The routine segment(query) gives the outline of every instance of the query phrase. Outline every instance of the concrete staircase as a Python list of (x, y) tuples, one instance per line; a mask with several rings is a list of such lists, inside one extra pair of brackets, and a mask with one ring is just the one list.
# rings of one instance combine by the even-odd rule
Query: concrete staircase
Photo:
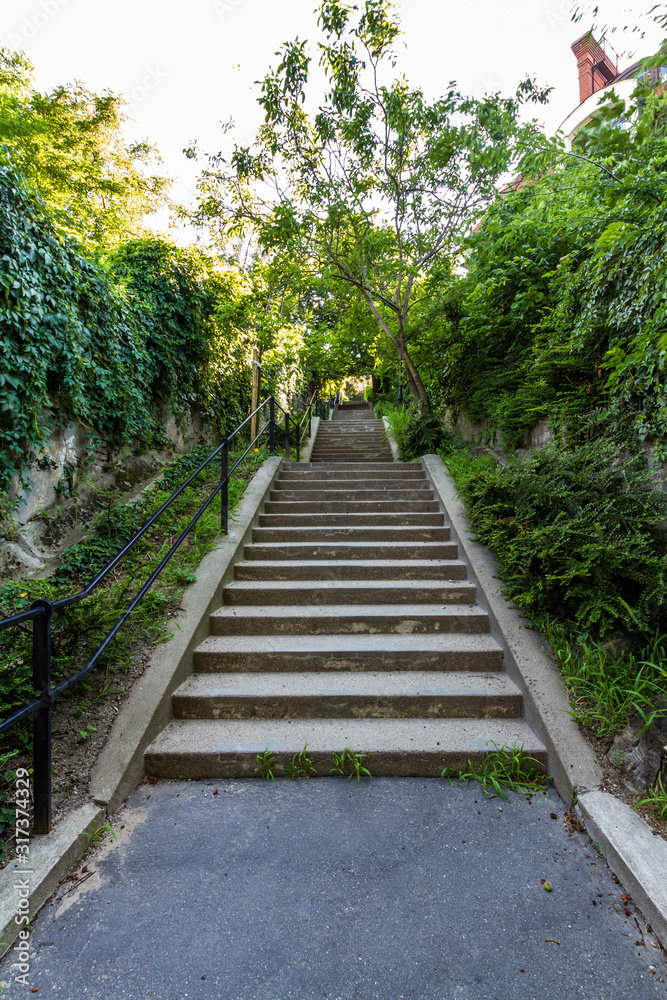
[(321, 421), (311, 456), (310, 461), (319, 463), (354, 462), (392, 462), (392, 455), (386, 436), (383, 423), (375, 418), (372, 407), (367, 402), (343, 402), (335, 411), (330, 421)]
[[(256, 755), (268, 748), (282, 767), (307, 744), (320, 775), (329, 775), (333, 754), (347, 748), (370, 755), (364, 762), (375, 775), (439, 776), (445, 766), (462, 769), (480, 760), (496, 745), (521, 745), (546, 765), (546, 751), (522, 718), (522, 694), (503, 671), (503, 651), (489, 634), (488, 615), (480, 608), (439, 505), (419, 464), (363, 462), (355, 456), (349, 463), (285, 464), (231, 582), (223, 591), (223, 606), (210, 617), (210, 635), (194, 653), (194, 674), (173, 695), (173, 721), (146, 751), (145, 760), (149, 776), (210, 778), (256, 775)], [(337, 411), (338, 427), (354, 427), (363, 409), (350, 406)]]

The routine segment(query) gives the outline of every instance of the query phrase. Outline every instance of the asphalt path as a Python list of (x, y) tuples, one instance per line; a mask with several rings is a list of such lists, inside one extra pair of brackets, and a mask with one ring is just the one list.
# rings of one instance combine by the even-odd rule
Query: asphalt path
[(12, 952), (0, 964), (0, 979), (9, 998), (34, 994), (67, 1000), (200, 1000), (455, 1000), (663, 1000), (667, 995), (665, 959), (624, 890), (586, 836), (571, 826), (559, 796), (486, 798), (479, 785), (451, 786), (446, 780), (394, 778), (355, 780), (321, 778), (313, 780), (164, 781), (140, 786), (114, 820), (117, 841), (108, 836), (76, 868), (79, 880), (66, 880), (35, 921), (28, 986), (13, 981)]

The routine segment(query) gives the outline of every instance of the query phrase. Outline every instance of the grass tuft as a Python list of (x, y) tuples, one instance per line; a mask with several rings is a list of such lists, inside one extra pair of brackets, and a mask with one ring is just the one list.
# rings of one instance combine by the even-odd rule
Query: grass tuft
[(473, 781), (478, 781), (487, 797), (498, 797), (508, 801), (507, 791), (513, 791), (529, 796), (545, 789), (550, 778), (544, 774), (542, 766), (538, 760), (525, 753), (523, 746), (500, 746), (489, 740), (487, 744), (494, 748), (487, 756), (479, 768), (468, 761), (468, 771), (458, 772), (450, 768), (445, 768), (440, 776), (448, 778), (451, 784), (469, 783)]

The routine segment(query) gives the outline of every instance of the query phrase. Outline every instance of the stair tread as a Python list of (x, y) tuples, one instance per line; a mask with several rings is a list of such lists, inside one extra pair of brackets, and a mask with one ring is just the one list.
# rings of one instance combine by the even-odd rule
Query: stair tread
[(316, 672), (234, 673), (206, 673), (193, 675), (178, 688), (176, 695), (180, 697), (241, 698), (367, 696), (379, 697), (432, 696), (450, 698), (470, 696), (498, 697), (519, 696), (519, 690), (507, 675), (495, 672), (387, 671), (378, 673), (320, 671)]
[(265, 502), (265, 511), (270, 514), (281, 513), (301, 515), (311, 513), (356, 513), (363, 517), (368, 513), (402, 513), (403, 511), (411, 513), (431, 513), (439, 510), (437, 501), (430, 499), (407, 500), (383, 499), (359, 500), (325, 499), (323, 500), (270, 500)]
[[(371, 473), (375, 471), (395, 470), (397, 468), (406, 468), (410, 469), (414, 468), (417, 473), (424, 475), (423, 470), (417, 465), (410, 463), (378, 462), (376, 463), (369, 461), (367, 467)], [(329, 465), (334, 472), (349, 470), (352, 471), (357, 471), (358, 467), (358, 463), (335, 462), (329, 463), (322, 463), (322, 465)], [(304, 462), (303, 472), (308, 473), (321, 470), (313, 470), (307, 467)], [(298, 473), (302, 470), (298, 467), (290, 468), (290, 473)]]
[[(279, 550), (288, 544), (291, 548), (299, 548), (306, 549), (312, 548), (314, 544), (322, 545), (333, 544), (340, 548), (345, 548), (354, 552), (370, 548), (369, 542), (355, 541), (326, 542), (314, 543), (310, 541), (302, 542), (258, 542), (248, 543), (244, 548), (252, 550), (264, 548)], [(452, 542), (390, 541), (381, 541), (382, 549), (389, 549), (397, 553), (403, 550), (420, 546), (431, 546), (436, 545), (449, 547), (457, 544)], [(410, 560), (391, 560), (395, 561), (412, 561)], [(363, 560), (354, 560), (360, 562)]]
[(239, 654), (259, 652), (302, 653), (345, 654), (355, 652), (410, 652), (417, 660), (422, 652), (497, 652), (502, 648), (490, 634), (420, 633), (415, 635), (407, 634), (357, 634), (309, 635), (209, 636), (197, 647), (196, 652), (205, 654), (220, 652)]
[(520, 719), (371, 718), (347, 719), (304, 719), (174, 720), (153, 742), (146, 751), (149, 774), (153, 758), (162, 755), (188, 756), (215, 755), (256, 755), (266, 748), (275, 753), (298, 753), (307, 743), (309, 755), (339, 753), (346, 745), (356, 752), (394, 755), (424, 753), (438, 757), (454, 750), (465, 755), (485, 755), (496, 746), (523, 745), (524, 752), (539, 759), (547, 757), (544, 746), (527, 724)]
[(429, 488), (418, 490), (409, 488), (379, 490), (375, 488), (359, 489), (340, 489), (340, 484), (336, 484), (336, 488), (328, 489), (322, 487), (315, 489), (290, 489), (284, 488), (272, 489), (271, 494), (272, 501), (300, 503), (320, 502), (324, 500), (328, 502), (373, 501), (383, 500), (397, 502), (414, 501), (433, 501), (433, 491)]
[(341, 511), (290, 513), (284, 512), (259, 514), (259, 527), (308, 527), (309, 525), (327, 527), (360, 527), (365, 530), (372, 527), (444, 526), (443, 512), (435, 511), (414, 511), (404, 512), (378, 511), (362, 513), (351, 511)]
[(414, 605), (378, 604), (361, 605), (354, 604), (316, 605), (234, 605), (224, 606), (212, 612), (211, 619), (235, 619), (263, 617), (280, 619), (312, 617), (337, 619), (342, 618), (377, 617), (381, 618), (392, 616), (402, 619), (430, 617), (435, 618), (469, 616), (487, 616), (479, 607), (469, 604), (418, 604)]
[(347, 544), (355, 540), (366, 545), (400, 540), (412, 544), (424, 542), (429, 544), (444, 543), (450, 544), (450, 528), (446, 525), (374, 525), (365, 527), (349, 525), (280, 525), (259, 527), (253, 530), (253, 544), (305, 544), (322, 543)]
[[(380, 566), (394, 569), (428, 567), (438, 566), (444, 568), (455, 566), (462, 567), (466, 564), (457, 559), (430, 558), (424, 559), (352, 559), (337, 558), (320, 560), (310, 559), (298, 560), (298, 566), (305, 568), (318, 567), (327, 568), (331, 567), (372, 568)], [(266, 568), (268, 570), (295, 566), (295, 559), (282, 560), (245, 560), (235, 563), (236, 567)], [(378, 581), (370, 580), (369, 582), (375, 583)], [(273, 543), (279, 547), (279, 543)]]
[(250, 581), (233, 581), (226, 585), (224, 589), (236, 591), (273, 590), (312, 589), (321, 589), (334, 590), (371, 588), (380, 590), (401, 588), (405, 590), (414, 590), (426, 587), (433, 589), (458, 590), (464, 587), (472, 588), (475, 586), (466, 581), (433, 580), (429, 579), (421, 580), (386, 580), (380, 579), (358, 580), (334, 580), (325, 578), (321, 580), (291, 581), (254, 580)]
[[(396, 493), (434, 493), (426, 481), (422, 482), (418, 480), (386, 480), (388, 486), (378, 486), (375, 482), (372, 487), (363, 486), (364, 479), (356, 480), (344, 487), (339, 480), (332, 479), (330, 480), (299, 480), (298, 484), (293, 480), (287, 482), (278, 480), (272, 492), (281, 493), (293, 493), (301, 496), (306, 494), (305, 499), (309, 499), (307, 494), (325, 491), (329, 494), (370, 493), (381, 493), (382, 495)], [(408, 485), (396, 485), (397, 483), (410, 484)]]

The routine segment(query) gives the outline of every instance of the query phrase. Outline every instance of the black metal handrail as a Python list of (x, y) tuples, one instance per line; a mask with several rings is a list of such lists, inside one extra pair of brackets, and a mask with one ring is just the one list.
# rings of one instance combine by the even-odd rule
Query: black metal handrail
[[(77, 683), (90, 671), (218, 494), (221, 494), (221, 533), (227, 533), (229, 517), (228, 487), (231, 475), (268, 430), (270, 455), (275, 454), (276, 405), (284, 415), (284, 428), (285, 459), (290, 460), (291, 444), (295, 445), (296, 461), (299, 461), (303, 435), (301, 428), (307, 415), (310, 436), (312, 402), (300, 423), (278, 403), (274, 396), (270, 396), (225, 438), (199, 466), (173, 493), (93, 579), (85, 588), (75, 594), (53, 601), (42, 599), (36, 601), (26, 611), (0, 620), (0, 631), (32, 621), (32, 650), (33, 684), (38, 696), (0, 722), (0, 735), (33, 714), (33, 834), (45, 834), (51, 831), (51, 710), (56, 698)], [(220, 480), (132, 600), (118, 620), (81, 669), (55, 686), (51, 682), (51, 622), (54, 614), (87, 598), (131, 550), (150, 528), (204, 469), (218, 456), (220, 460)], [(229, 470), (229, 445), (243, 427), (268, 405), (268, 420)]]
[[(319, 394), (317, 390), (311, 400), (298, 425), (298, 432), (297, 436), (298, 440), (297, 447), (300, 450), (307, 433), (307, 438), (310, 439), (312, 432), (312, 421), (313, 415), (321, 417)], [(307, 427), (304, 426), (307, 420)]]

